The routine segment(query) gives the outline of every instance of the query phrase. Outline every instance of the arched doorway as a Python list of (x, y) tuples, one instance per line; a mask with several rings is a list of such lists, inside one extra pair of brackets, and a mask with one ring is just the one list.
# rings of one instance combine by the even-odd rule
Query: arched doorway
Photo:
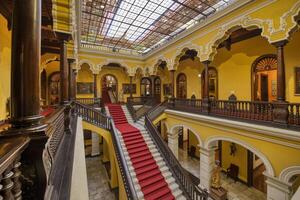
[[(104, 103), (108, 103), (113, 102), (113, 103), (117, 102), (118, 92), (118, 81), (116, 77), (113, 75), (111, 74), (107, 74), (103, 76), (101, 80), (102, 96)], [(110, 96), (113, 95), (113, 97)], [(111, 99), (114, 98), (114, 100)]]
[(268, 54), (260, 57), (255, 60), (252, 65), (252, 100), (257, 101), (271, 101), (276, 100), (277, 96), (277, 56), (273, 54)]
[(180, 98), (185, 98), (183, 99), (187, 98), (187, 78), (185, 74), (183, 73), (179, 73), (181, 74), (178, 74), (176, 81), (176, 88), (177, 96), (175, 97)]
[[(209, 67), (208, 73), (209, 81), (208, 79), (209, 87), (208, 85), (209, 91), (209, 98), (213, 100), (218, 98), (218, 76), (217, 71), (215, 67)], [(201, 85), (202, 85), (201, 89), (202, 97), (204, 96), (204, 92), (205, 76), (205, 68), (202, 72), (201, 77)]]
[(149, 78), (145, 77), (144, 76), (141, 80), (140, 86), (141, 96), (151, 96), (152, 87), (151, 86), (151, 80)]
[(161, 97), (161, 81), (159, 77), (156, 77), (154, 80), (154, 96), (158, 103), (159, 101), (160, 103)]
[(221, 173), (221, 179), (222, 187), (235, 196), (239, 199), (244, 199), (246, 198), (258, 200), (265, 200), (267, 197), (267, 187), (265, 173), (271, 176), (274, 176), (274, 170), (270, 162), (264, 154), (244, 141), (233, 138), (225, 137), (221, 136), (217, 136), (209, 139), (206, 143), (205, 148), (211, 149), (215, 150), (214, 158), (211, 159), (220, 160), (220, 165), (224, 172), (225, 173)]
[(49, 99), (48, 101), (50, 105), (54, 105), (59, 104), (60, 100), (60, 72), (53, 72), (49, 77)]

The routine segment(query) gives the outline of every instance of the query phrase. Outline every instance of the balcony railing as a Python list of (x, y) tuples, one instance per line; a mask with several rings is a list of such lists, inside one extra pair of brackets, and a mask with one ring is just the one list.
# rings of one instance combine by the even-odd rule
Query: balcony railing
[[(205, 101), (201, 99), (175, 99), (169, 99), (168, 104), (168, 108), (171, 109), (198, 114), (202, 114), (219, 117), (223, 117), (233, 119), (247, 121), (251, 121), (268, 125), (272, 122), (272, 125), (282, 127), (299, 128), (300, 122), (300, 103), (291, 103), (281, 104), (270, 102), (241, 101), (219, 100)], [(286, 115), (281, 122), (277, 122), (278, 115), (278, 111), (276, 114), (276, 109), (279, 106), (284, 106), (280, 108), (286, 113)]]
[[(136, 121), (138, 120), (148, 112), (153, 106), (157, 104), (156, 98), (150, 97), (136, 97), (132, 98), (127, 98), (127, 103), (126, 105), (130, 113), (133, 118), (134, 121)], [(134, 105), (140, 105), (142, 106), (137, 109), (134, 108)]]
[(102, 99), (100, 98), (76, 98), (76, 102), (78, 102), (82, 104), (89, 105), (98, 106), (96, 107), (101, 107), (102, 105)]
[(0, 199), (6, 200), (21, 199), (22, 197), (22, 191), (20, 178), (21, 174), (20, 167), (21, 163), (20, 161), (22, 153), (27, 146), (30, 140), (28, 137), (15, 137), (13, 138), (1, 139), (0, 144)]

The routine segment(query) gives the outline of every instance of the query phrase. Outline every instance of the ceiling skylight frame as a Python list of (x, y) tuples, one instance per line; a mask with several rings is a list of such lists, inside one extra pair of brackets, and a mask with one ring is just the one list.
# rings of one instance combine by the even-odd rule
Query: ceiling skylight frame
[[(205, 18), (206, 13), (208, 16), (230, 4), (236, 0), (214, 0), (210, 1), (204, 0), (169, 0), (172, 4), (171, 6), (167, 4), (165, 8), (154, 0), (145, 0), (146, 4), (141, 7), (136, 2), (142, 2), (138, 0), (82, 0), (82, 4), (89, 2), (89, 5), (83, 6), (81, 25), (81, 43), (89, 45), (102, 46), (106, 49), (111, 49), (112, 52), (122, 48), (122, 51), (135, 52), (138, 54), (144, 54), (159, 46), (160, 46), (180, 33), (198, 23)], [(114, 22), (119, 9), (125, 10), (125, 9), (129, 10), (124, 17), (119, 18), (120, 23)], [(144, 6), (148, 3), (151, 3), (164, 12), (160, 12), (155, 10), (150, 11), (148, 6)], [(130, 16), (136, 17), (131, 22), (124, 26), (125, 22)], [(153, 22), (149, 19), (152, 14), (159, 14)], [(111, 21), (105, 34), (102, 34), (104, 29), (109, 21)], [(126, 7), (121, 7), (122, 2), (129, 3)], [(110, 28), (112, 23), (115, 27)], [(139, 10), (140, 14), (136, 15)], [(201, 5), (197, 7), (193, 5)], [(144, 23), (148, 20), (148, 24)], [(111, 34), (107, 34), (109, 30)], [(177, 4), (184, 4), (178, 6)]]

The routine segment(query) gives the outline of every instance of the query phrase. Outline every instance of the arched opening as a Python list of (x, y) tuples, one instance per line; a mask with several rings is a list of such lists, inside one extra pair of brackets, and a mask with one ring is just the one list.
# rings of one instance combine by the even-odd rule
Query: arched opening
[(219, 139), (216, 138), (209, 141), (207, 145), (209, 149), (215, 149), (214, 159), (220, 161), (220, 166), (222, 170), (221, 175), (221, 185), (224, 189), (228, 191), (229, 200), (230, 196), (234, 196), (238, 199), (244, 199), (267, 200), (267, 189), (266, 178), (263, 173), (266, 172), (267, 174), (274, 175), (273, 169), (270, 163), (264, 155), (254, 148), (243, 142), (235, 139), (227, 138), (220, 137)]
[(43, 69), (43, 71), (41, 73), (41, 80), (40, 78), (41, 86), (41, 101), (42, 105), (46, 105), (47, 97), (47, 74), (45, 69)]
[[(193, 130), (188, 127), (181, 125), (171, 128), (171, 135), (176, 139), (175, 144), (177, 144), (176, 149), (173, 149), (175, 156), (178, 155), (178, 160), (180, 163), (192, 177), (195, 177), (193, 179), (198, 186), (199, 183), (200, 173), (200, 147), (201, 143), (198, 135)], [(169, 137), (168, 142), (174, 142), (171, 137), (170, 139)]]
[(151, 80), (149, 78), (145, 77), (144, 76), (141, 80), (140, 87), (141, 96), (151, 96), (152, 87), (151, 86)]
[(254, 61), (252, 65), (252, 100), (257, 101), (272, 101), (276, 100), (277, 96), (277, 83), (276, 85), (277, 79), (277, 56), (273, 54), (269, 54), (261, 56)]
[(158, 77), (157, 76), (154, 80), (154, 96), (158, 103), (159, 101), (160, 103), (161, 97), (161, 79)]
[(49, 77), (49, 100), (48, 100), (50, 105), (55, 105), (59, 104), (60, 100), (60, 72), (53, 72)]
[(187, 98), (187, 78), (185, 74), (184, 73), (180, 73), (180, 75), (179, 73), (176, 79), (176, 90), (177, 94), (176, 97), (179, 98), (185, 98), (183, 99)]
[[(218, 76), (217, 69), (214, 67), (209, 67), (208, 74), (210, 75), (208, 76), (209, 82), (208, 80), (209, 86), (209, 98), (213, 100), (218, 99)], [(204, 96), (204, 92), (205, 74), (205, 70), (203, 70), (201, 74), (201, 82), (202, 90), (201, 88), (202, 93), (202, 97)]]
[(113, 103), (117, 102), (118, 92), (118, 81), (116, 77), (114, 75), (110, 74), (105, 74), (107, 75), (102, 76), (101, 82), (102, 94), (102, 98), (104, 103)]

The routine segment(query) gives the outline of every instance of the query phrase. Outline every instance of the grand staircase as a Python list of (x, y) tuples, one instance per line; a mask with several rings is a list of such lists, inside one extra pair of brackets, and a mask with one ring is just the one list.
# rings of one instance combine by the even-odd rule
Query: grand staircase
[(130, 173), (133, 178), (134, 186), (137, 193), (138, 199), (145, 199), (149, 200), (160, 199), (186, 199), (172, 175), (164, 160), (160, 154), (156, 146), (153, 142), (148, 132), (141, 123), (142, 119), (138, 123), (134, 123), (130, 114), (126, 107), (116, 104), (107, 104), (106, 109), (107, 113), (111, 116), (118, 131), (116, 131), (121, 142)]
[(77, 101), (74, 104), (74, 112), (87, 122), (110, 131), (118, 163), (126, 192), (127, 198), (135, 200), (140, 199), (162, 199), (160, 200), (177, 199), (205, 200), (209, 199), (207, 191), (198, 187), (198, 183), (195, 183), (181, 165), (170, 149), (162, 139), (158, 131), (151, 121), (161, 114), (166, 107), (166, 101), (154, 107), (137, 120), (133, 120), (131, 112), (128, 111), (134, 109), (130, 106), (122, 106), (118, 104), (112, 104), (110, 103), (105, 105), (106, 115), (100, 111)]

